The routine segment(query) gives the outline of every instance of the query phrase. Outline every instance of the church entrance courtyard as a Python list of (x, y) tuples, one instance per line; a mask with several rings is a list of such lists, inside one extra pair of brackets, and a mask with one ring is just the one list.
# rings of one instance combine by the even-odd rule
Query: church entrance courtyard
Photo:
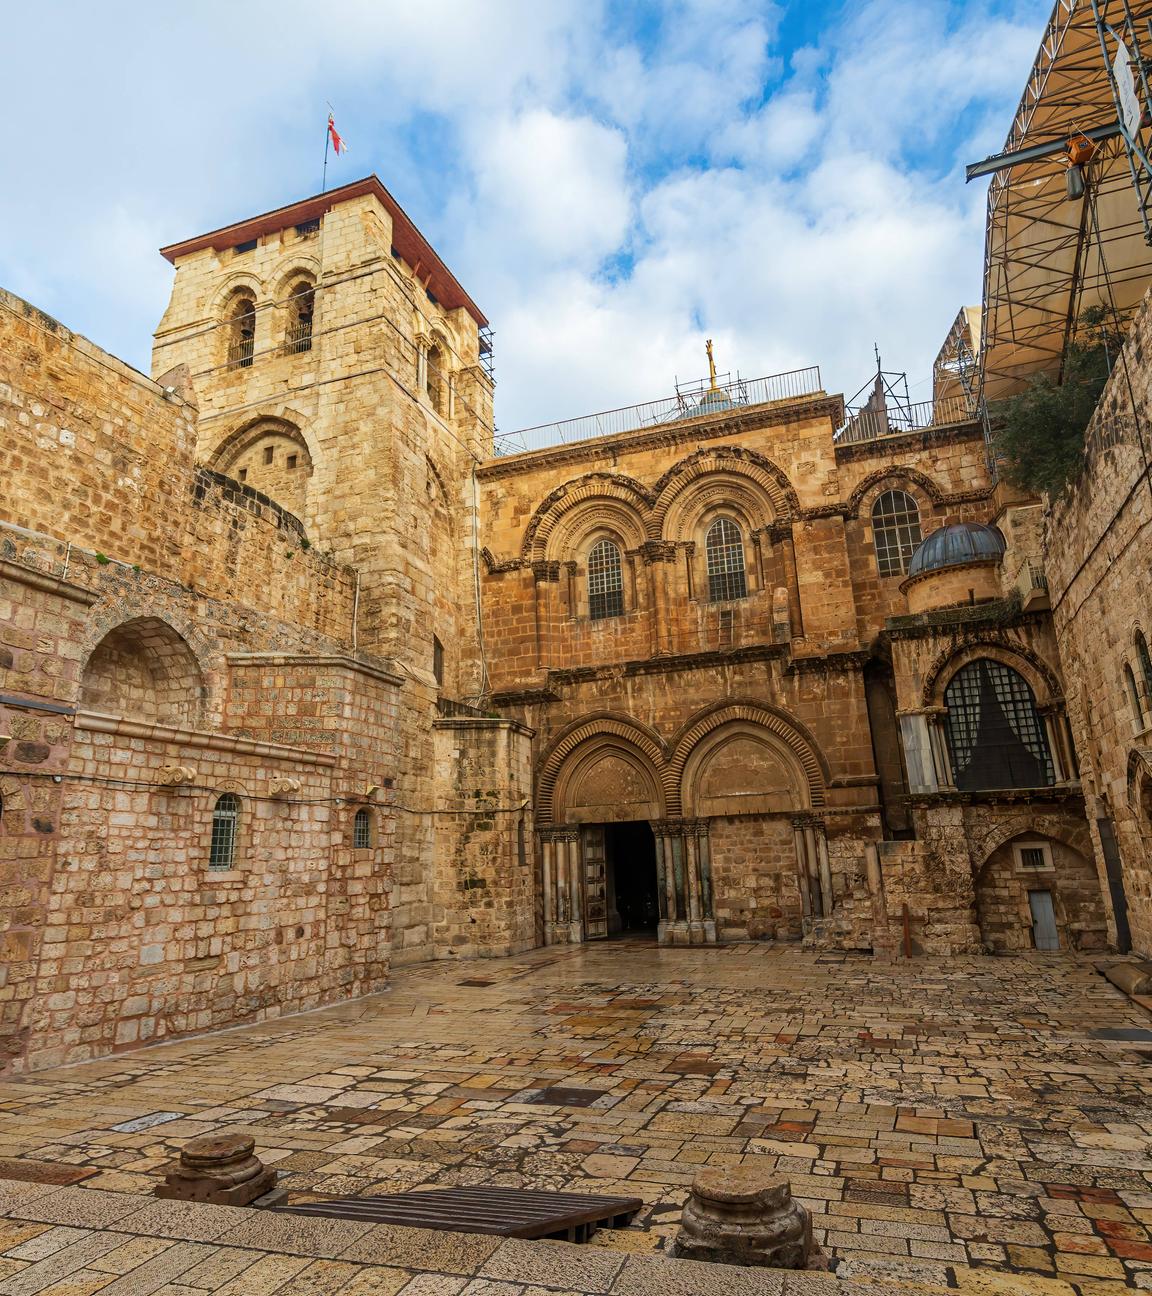
[[(402, 968), (389, 992), (315, 1012), (0, 1083), (0, 1177), (148, 1194), (184, 1140), (231, 1122), (252, 1128), (260, 1154), (293, 1193), (356, 1195), (437, 1186), (490, 1184), (635, 1194), (647, 1205), (631, 1229), (598, 1234), (598, 1247), (651, 1252), (671, 1235), (696, 1168), (761, 1157), (793, 1182), (841, 1276), (902, 1279), (961, 1290), (1108, 1293), (1127, 1286), (1152, 1290), (1152, 1019), (1104, 980), (1090, 961), (1057, 954), (892, 963), (765, 944), (674, 948), (625, 938), (581, 946), (547, 948), (506, 959)], [(972, 1287), (972, 1268), (1017, 1271), (1011, 1287)]]

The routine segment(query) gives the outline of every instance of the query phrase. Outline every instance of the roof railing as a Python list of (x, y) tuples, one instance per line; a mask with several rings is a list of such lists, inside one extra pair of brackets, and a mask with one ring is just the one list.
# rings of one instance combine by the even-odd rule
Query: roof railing
[(854, 410), (848, 408), (846, 421), (833, 435), (837, 445), (870, 441), (938, 427), (967, 423), (979, 419), (979, 413), (975, 402), (964, 393), (931, 401), (908, 403), (890, 401), (878, 407), (870, 404)]
[(495, 435), (495, 454), (505, 455), (635, 431), (684, 420), (717, 415), (736, 409), (821, 394), (823, 389), (818, 365), (754, 379), (726, 376), (713, 387), (707, 379), (689, 386), (679, 386), (675, 396)]

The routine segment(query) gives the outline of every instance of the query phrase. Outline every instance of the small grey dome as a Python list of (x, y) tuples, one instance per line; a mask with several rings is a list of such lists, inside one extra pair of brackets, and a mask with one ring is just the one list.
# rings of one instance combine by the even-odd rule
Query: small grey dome
[(1001, 558), (1006, 547), (999, 533), (990, 527), (979, 523), (959, 523), (945, 526), (934, 531), (925, 538), (913, 553), (907, 575), (912, 576), (974, 561)]

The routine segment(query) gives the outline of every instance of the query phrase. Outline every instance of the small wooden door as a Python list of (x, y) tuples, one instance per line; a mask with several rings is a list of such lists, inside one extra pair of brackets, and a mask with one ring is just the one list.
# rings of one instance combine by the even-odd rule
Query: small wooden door
[(1033, 924), (1033, 934), (1035, 947), (1039, 950), (1055, 951), (1060, 948), (1051, 892), (1046, 890), (1029, 891), (1028, 895)]
[(584, 934), (586, 940), (602, 939), (608, 935), (606, 881), (606, 854), (605, 831), (603, 825), (585, 825), (581, 832), (584, 879)]

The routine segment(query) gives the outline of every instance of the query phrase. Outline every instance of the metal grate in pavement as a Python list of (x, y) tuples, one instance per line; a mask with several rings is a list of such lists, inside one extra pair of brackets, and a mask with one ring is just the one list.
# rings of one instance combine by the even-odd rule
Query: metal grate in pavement
[(437, 1230), (488, 1234), (529, 1239), (553, 1238), (575, 1242), (585, 1242), (598, 1227), (624, 1228), (643, 1205), (641, 1199), (497, 1187), (472, 1187), (304, 1202), (273, 1208), (279, 1213), (345, 1219), (368, 1223), (385, 1223)]

